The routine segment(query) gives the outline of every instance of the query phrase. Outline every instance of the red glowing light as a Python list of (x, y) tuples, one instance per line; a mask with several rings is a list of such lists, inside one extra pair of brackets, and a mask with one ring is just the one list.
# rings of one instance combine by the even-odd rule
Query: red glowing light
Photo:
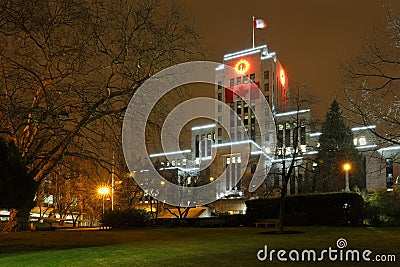
[(236, 63), (235, 68), (236, 71), (241, 74), (245, 74), (249, 69), (250, 67), (250, 63), (246, 60), (242, 59)]
[(280, 71), (280, 81), (282, 86), (285, 86), (286, 81), (286, 77), (285, 72), (283, 68), (281, 68)]

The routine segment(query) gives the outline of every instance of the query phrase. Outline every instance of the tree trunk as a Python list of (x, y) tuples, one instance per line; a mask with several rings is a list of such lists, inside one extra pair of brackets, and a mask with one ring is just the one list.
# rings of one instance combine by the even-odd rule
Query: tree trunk
[(286, 177), (283, 177), (281, 193), (280, 200), (279, 215), (278, 230), (279, 232), (283, 232), (284, 230), (284, 223), (285, 205), (285, 200), (287, 192), (287, 182)]
[(30, 230), (29, 227), (29, 221), (30, 209), (16, 209), (14, 208), (10, 210), (9, 220), (7, 224), (5, 226), (2, 231), (4, 232), (8, 232), (25, 231)]

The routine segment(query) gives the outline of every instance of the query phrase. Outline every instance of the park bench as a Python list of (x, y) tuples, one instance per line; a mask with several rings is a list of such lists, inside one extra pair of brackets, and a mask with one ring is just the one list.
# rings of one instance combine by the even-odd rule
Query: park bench
[(257, 219), (255, 223), (256, 228), (257, 228), (264, 225), (266, 229), (267, 228), (270, 226), (273, 226), (274, 228), (278, 228), (279, 220), (280, 219)]

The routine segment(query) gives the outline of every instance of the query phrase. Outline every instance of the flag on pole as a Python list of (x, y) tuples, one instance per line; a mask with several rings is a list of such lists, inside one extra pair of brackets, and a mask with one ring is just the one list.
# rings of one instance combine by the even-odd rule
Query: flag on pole
[(255, 19), (254, 22), (254, 28), (257, 29), (265, 29), (267, 25), (265, 21), (262, 19)]

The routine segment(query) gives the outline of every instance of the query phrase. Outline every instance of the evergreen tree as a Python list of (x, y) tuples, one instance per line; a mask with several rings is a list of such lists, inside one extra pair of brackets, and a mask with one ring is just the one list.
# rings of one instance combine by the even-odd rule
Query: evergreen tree
[(334, 100), (331, 105), (329, 110), (326, 115), (325, 121), (322, 127), (322, 134), (319, 139), (320, 145), (318, 149), (318, 155), (316, 159), (317, 165), (317, 169), (314, 177), (313, 192), (331, 192), (340, 191), (345, 188), (345, 173), (342, 166), (346, 163), (351, 163), (351, 169), (349, 173), (350, 184), (350, 188), (356, 187), (363, 189), (365, 188), (365, 172), (363, 166), (363, 161), (361, 156), (353, 144), (353, 135), (351, 129), (346, 126), (341, 111), (340, 111), (338, 102)]

